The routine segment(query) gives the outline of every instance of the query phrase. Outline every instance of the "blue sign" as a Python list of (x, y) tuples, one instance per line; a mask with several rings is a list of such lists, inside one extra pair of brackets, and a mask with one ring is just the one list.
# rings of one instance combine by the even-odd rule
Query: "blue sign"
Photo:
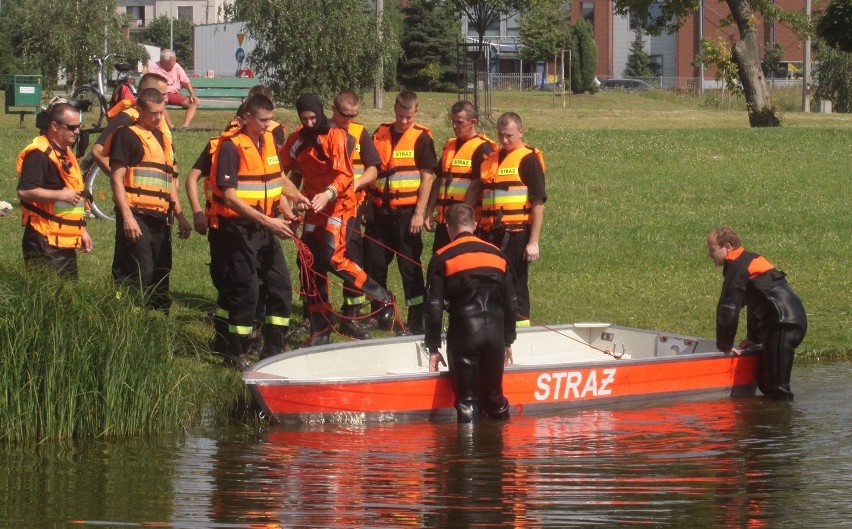
[(236, 60), (238, 63), (242, 63), (244, 61), (245, 57), (245, 52), (243, 48), (239, 47), (236, 51), (235, 56)]

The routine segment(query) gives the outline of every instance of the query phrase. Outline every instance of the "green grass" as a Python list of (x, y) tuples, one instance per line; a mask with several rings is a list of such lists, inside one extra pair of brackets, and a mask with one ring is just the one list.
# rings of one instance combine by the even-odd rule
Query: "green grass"
[[(803, 298), (810, 320), (810, 330), (800, 349), (800, 358), (846, 357), (850, 354), (851, 250), (852, 222), (849, 205), (849, 169), (852, 165), (852, 116), (783, 112), (781, 129), (750, 129), (743, 109), (721, 111), (707, 107), (704, 97), (658, 91), (641, 94), (605, 93), (569, 97), (566, 108), (548, 92), (503, 92), (493, 95), (494, 114), (514, 110), (524, 118), (527, 141), (546, 153), (548, 194), (540, 261), (531, 267), (532, 318), (541, 323), (592, 320), (711, 337), (722, 274), (706, 257), (705, 233), (724, 223), (736, 227), (748, 249), (762, 253), (788, 276), (793, 287)], [(21, 391), (26, 371), (50, 378), (44, 355), (55, 355), (69, 339), (78, 350), (68, 357), (72, 363), (84, 363), (95, 356), (125, 355), (111, 367), (118, 384), (100, 386), (56, 412), (57, 437), (81, 432), (113, 434), (144, 431), (199, 418), (199, 399), (213, 404), (210, 409), (225, 414), (247, 395), (236, 375), (218, 367), (218, 360), (202, 353), (211, 329), (205, 316), (215, 297), (207, 269), (209, 257), (206, 239), (196, 234), (186, 241), (175, 240), (172, 292), (177, 301), (170, 316), (133, 312), (133, 305), (104, 308), (149, 327), (166, 326), (170, 329), (162, 338), (139, 334), (120, 335), (117, 326), (81, 327), (76, 322), (89, 317), (106, 318), (84, 302), (100, 306), (113, 292), (109, 277), (115, 224), (94, 220), (89, 223), (96, 251), (80, 256), (81, 280), (78, 287), (54, 287), (61, 302), (72, 316), (51, 322), (47, 306), (27, 305), (15, 285), (45, 288), (44, 281), (20, 272), (20, 214), (18, 210), (0, 221), (0, 277), (29, 317), (45, 323), (27, 330), (25, 341), (4, 325), (4, 354), (22, 363), (31, 342), (40, 344), (42, 372), (21, 366), (0, 375), (6, 397)], [(17, 116), (0, 116), (0, 156), (9, 170), (0, 182), (0, 199), (16, 204), (14, 158), (36, 133), (33, 128), (17, 129)], [(200, 110), (193, 125), (212, 130), (176, 133), (177, 158), (184, 175), (212, 133), (230, 120), (231, 111)], [(432, 128), (438, 149), (451, 134), (446, 114), (456, 95), (422, 93), (419, 120)], [(141, 378), (121, 378), (123, 370), (137, 370), (137, 359), (150, 355), (177, 378), (151, 375), (156, 392), (141, 399)], [(110, 411), (102, 418), (75, 419), (76, 411), (99, 401), (109, 400), (129, 415), (125, 428), (116, 426), (122, 413)], [(370, 128), (392, 119), (393, 94), (387, 94), (384, 110), (371, 109), (368, 96), (360, 119)], [(0, 434), (10, 438), (49, 435), (42, 426), (28, 429), (8, 417)], [(25, 396), (45, 407), (54, 404), (29, 385)], [(277, 116), (292, 129), (297, 120), (293, 110), (281, 110)], [(164, 414), (162, 423), (131, 409), (137, 406)], [(294, 279), (293, 244), (284, 244)], [(391, 272), (391, 288), (401, 292), (397, 272)], [(81, 371), (75, 375), (87, 381), (93, 372)], [(8, 319), (18, 305), (3, 309)], [(432, 238), (426, 235), (426, 259)], [(488, 125), (483, 131), (497, 137)], [(26, 317), (13, 325), (26, 325)]]

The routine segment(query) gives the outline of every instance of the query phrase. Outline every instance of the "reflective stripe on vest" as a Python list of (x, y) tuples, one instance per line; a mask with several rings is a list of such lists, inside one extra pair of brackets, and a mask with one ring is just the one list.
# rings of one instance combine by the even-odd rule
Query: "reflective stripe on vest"
[(214, 154), (210, 179), (213, 195), (214, 211), (221, 216), (231, 218), (240, 218), (239, 214), (225, 205), (224, 194), (215, 184), (218, 171), (218, 159), (221, 152), (221, 142), (228, 139), (235, 145), (240, 159), (240, 164), (238, 169), (236, 195), (238, 199), (267, 216), (274, 217), (278, 215), (278, 202), (282, 193), (284, 181), (273, 136), (268, 130), (263, 136), (261, 151), (246, 134), (238, 133), (230, 135), (226, 133), (220, 136), (218, 148)]
[[(358, 123), (350, 122), (347, 127), (347, 131), (355, 138), (355, 146), (352, 155), (353, 177), (355, 181), (362, 176), (366, 168), (361, 157), (361, 140), (364, 129), (364, 125)], [(367, 196), (366, 188), (360, 188), (355, 191), (355, 196), (358, 204), (363, 204)]]
[(389, 208), (412, 206), (416, 205), (421, 181), (420, 172), (416, 165), (415, 156), (415, 143), (422, 133), (431, 134), (431, 129), (416, 124), (409, 128), (401, 137), (396, 145), (392, 145), (392, 139), (391, 128), (393, 123), (380, 125), (373, 138), (382, 162), (378, 177), (369, 187), (370, 199), (376, 206)]
[(124, 185), (130, 208), (137, 211), (149, 211), (163, 213), (168, 213), (171, 206), (171, 193), (174, 168), (170, 162), (173, 158), (170, 142), (163, 138), (166, 145), (161, 145), (152, 132), (137, 125), (128, 127), (140, 139), (143, 149), (143, 158), (137, 166), (128, 168), (124, 178)]
[(526, 228), (530, 221), (531, 204), (528, 199), (528, 191), (519, 174), (519, 166), (524, 157), (535, 152), (543, 166), (542, 152), (524, 145), (508, 153), (502, 162), (498, 162), (500, 151), (493, 152), (483, 163), (481, 174), (483, 190), (481, 217), (479, 227), (487, 231), (498, 229), (516, 231)]
[(439, 189), (440, 193), (437, 202), (437, 208), (436, 221), (444, 224), (444, 215), (446, 210), (451, 204), (463, 202), (473, 178), (473, 156), (478, 148), (488, 142), (492, 147), (492, 151), (497, 151), (497, 144), (483, 134), (479, 134), (463, 143), (461, 148), (456, 152), (457, 139), (453, 138), (447, 141), (444, 146), (441, 161), (443, 181)]
[[(82, 246), (82, 235), (85, 224), (85, 204), (82, 200), (76, 205), (64, 201), (46, 202), (32, 202), (21, 200), (22, 218), (22, 225), (29, 225), (39, 233), (47, 238), (51, 246), (62, 248), (78, 248)], [(16, 162), (17, 175), (21, 176), (24, 160), (29, 153), (37, 150), (43, 152), (57, 169), (65, 187), (81, 192), (84, 190), (82, 175), (78, 162), (71, 149), (66, 149), (66, 161), (67, 171), (63, 166), (62, 161), (45, 136), (37, 136), (18, 156)]]

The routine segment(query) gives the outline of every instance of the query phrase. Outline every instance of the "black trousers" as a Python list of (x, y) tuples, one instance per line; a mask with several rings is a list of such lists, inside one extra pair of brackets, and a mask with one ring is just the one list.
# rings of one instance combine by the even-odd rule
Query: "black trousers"
[(120, 214), (116, 214), (116, 227), (114, 256), (112, 266), (112, 274), (114, 279), (134, 290), (140, 291), (145, 297), (149, 306), (159, 310), (169, 310), (171, 303), (169, 292), (169, 278), (172, 266), (172, 250), (171, 227), (165, 219), (143, 214), (133, 213), (141, 231), (142, 235), (138, 241), (132, 242), (127, 239), (122, 228), (124, 219)]
[(77, 254), (75, 248), (60, 248), (50, 245), (47, 238), (29, 225), (24, 228), (22, 243), (22, 249), (24, 262), (29, 265), (42, 266), (54, 271), (61, 276), (76, 280), (78, 276)]
[(265, 286), (266, 299), (264, 325), (287, 327), (292, 309), (292, 286), (289, 272), (279, 240), (273, 234), (254, 223), (238, 219), (220, 218), (217, 249), (221, 254), (221, 284), (220, 295), (224, 306), (228, 311), (229, 333), (247, 337), (251, 333), (258, 309), (258, 302), (261, 283)]
[(795, 348), (803, 341), (806, 331), (799, 326), (782, 324), (770, 327), (767, 331), (764, 339), (759, 374), (758, 384), (762, 393), (770, 397), (784, 400), (793, 399), (793, 394), (790, 388), (790, 379), (794, 360)]
[(505, 352), (503, 323), (502, 318), (495, 318), (491, 313), (481, 314), (451, 314), (448, 321), (447, 348), (456, 397), (455, 404), (458, 422), (477, 422), (482, 410), (491, 418), (508, 418), (509, 403), (503, 394), (502, 381), (504, 369), (504, 356)]
[(509, 231), (497, 230), (486, 233), (480, 233), (480, 237), (501, 249), (506, 256), (512, 268), (514, 276), (518, 315), (515, 316), (517, 321), (528, 321), (530, 316), (530, 299), (528, 281), (529, 262), (524, 259), (524, 251), (529, 238), (529, 230), (517, 231)]
[[(379, 283), (382, 287), (387, 288), (388, 268), (395, 255), (393, 250), (401, 254), (397, 258), (397, 265), (401, 275), (406, 302), (409, 306), (422, 304), (425, 299), (425, 284), (421, 262), (423, 246), (421, 234), (411, 235), (408, 230), (414, 207), (387, 211), (376, 208), (371, 219), (366, 225), (364, 247), (365, 270), (369, 276)], [(391, 249), (387, 249), (374, 241), (380, 242)]]
[(433, 243), (432, 252), (433, 254), (451, 242), (448, 234), (447, 225), (443, 223), (438, 223), (435, 229), (435, 233)]

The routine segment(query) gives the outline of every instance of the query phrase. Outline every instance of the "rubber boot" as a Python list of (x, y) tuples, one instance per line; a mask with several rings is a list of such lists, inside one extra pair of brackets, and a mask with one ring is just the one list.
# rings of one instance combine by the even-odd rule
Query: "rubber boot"
[(251, 340), (249, 336), (238, 335), (233, 333), (229, 333), (228, 338), (228, 354), (225, 361), (226, 365), (242, 370), (247, 369), (252, 363), (249, 357), (249, 352), (251, 345)]
[(359, 305), (345, 305), (342, 309), (342, 319), (338, 329), (341, 334), (360, 340), (370, 339), (371, 335), (367, 330), (362, 327), (358, 319)]
[(306, 346), (310, 347), (315, 346), (330, 344), (331, 328), (328, 319), (328, 315), (324, 313), (309, 314), (310, 327), (311, 329), (311, 337)]
[(477, 384), (477, 374), (473, 366), (466, 365), (462, 362), (454, 364), (453, 372), (455, 380), (457, 398), (455, 404), (457, 412), (457, 423), (477, 423), (480, 417), (479, 398)]
[(391, 299), (384, 302), (374, 309), (374, 313), (377, 309), (378, 311), (376, 315), (377, 327), (384, 330), (390, 330), (394, 324), (395, 314), (395, 304), (393, 294), (391, 294)]
[(263, 330), (263, 346), (258, 357), (262, 360), (282, 353), (286, 351), (286, 337), (288, 334), (289, 328), (285, 326), (269, 325), (264, 325)]
[(212, 317), (213, 322), (214, 336), (211, 345), (211, 352), (225, 355), (228, 351), (228, 323), (226, 318), (223, 318), (214, 314)]
[(407, 333), (411, 335), (417, 335), (424, 334), (425, 330), (424, 325), (424, 316), (423, 303), (416, 305), (412, 305), (409, 309), (407, 318), (406, 329)]

